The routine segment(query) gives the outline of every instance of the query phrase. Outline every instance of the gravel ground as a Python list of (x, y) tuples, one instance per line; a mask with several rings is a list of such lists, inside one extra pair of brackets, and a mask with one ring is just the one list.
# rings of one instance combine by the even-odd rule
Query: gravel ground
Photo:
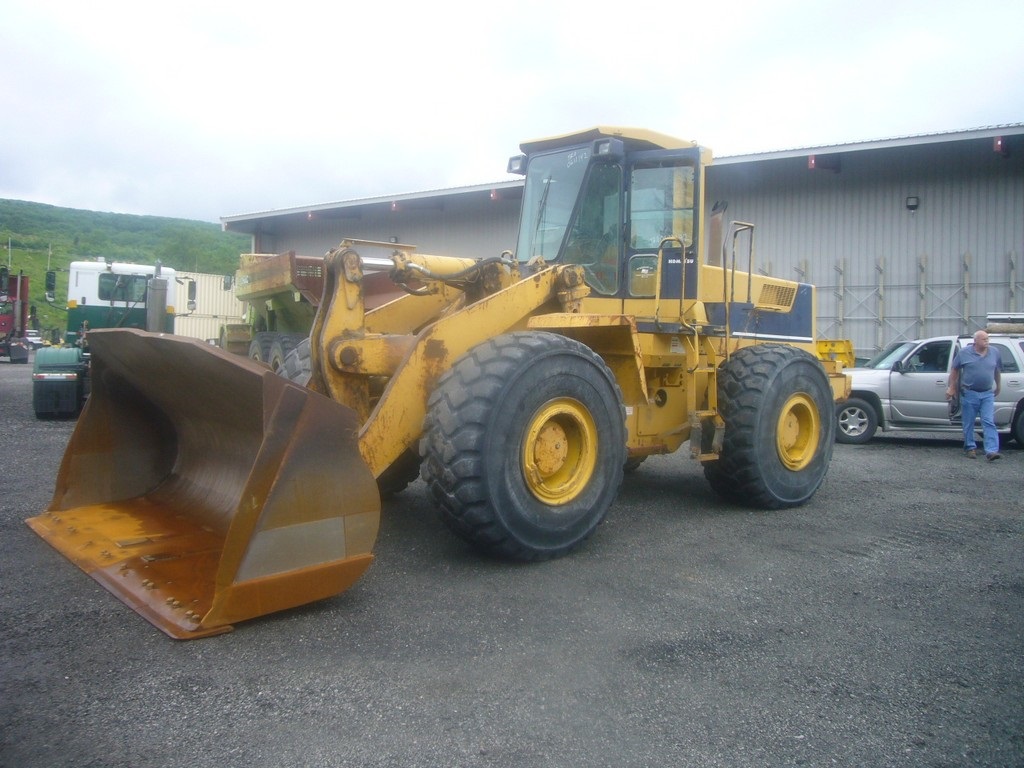
[(810, 504), (769, 514), (726, 505), (712, 495), (698, 466), (685, 455), (653, 458), (628, 478), (605, 524), (580, 552), (560, 560), (526, 567), (483, 559), (447, 532), (435, 518), (421, 482), (385, 505), (376, 563), (354, 589), (334, 599), (242, 624), (231, 634), (192, 642), (170, 641), (31, 533), (22, 520), (45, 509), (73, 422), (35, 420), (31, 411), (30, 367), (0, 363), (0, 441), (5, 453), (0, 496), (2, 653), (0, 657), (0, 765), (14, 767), (393, 766), (1024, 766), (1024, 451), (1010, 447), (1001, 462), (966, 461), (951, 438), (880, 436), (863, 447), (838, 445), (828, 479)]

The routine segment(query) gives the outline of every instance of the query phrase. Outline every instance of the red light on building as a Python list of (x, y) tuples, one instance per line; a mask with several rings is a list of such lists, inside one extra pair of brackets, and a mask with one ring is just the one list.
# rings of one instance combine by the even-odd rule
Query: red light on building
[(808, 155), (808, 170), (827, 170), (838, 174), (841, 170), (841, 156), (837, 154), (832, 154), (828, 155)]

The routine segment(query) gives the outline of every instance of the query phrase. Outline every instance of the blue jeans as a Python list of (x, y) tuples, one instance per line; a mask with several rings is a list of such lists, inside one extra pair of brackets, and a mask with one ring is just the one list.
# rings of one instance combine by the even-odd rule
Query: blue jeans
[(980, 392), (967, 389), (961, 392), (962, 418), (965, 450), (976, 449), (975, 428), (975, 419), (980, 414), (983, 431), (983, 438), (984, 450), (986, 454), (995, 453), (999, 451), (999, 438), (994, 422), (994, 391)]

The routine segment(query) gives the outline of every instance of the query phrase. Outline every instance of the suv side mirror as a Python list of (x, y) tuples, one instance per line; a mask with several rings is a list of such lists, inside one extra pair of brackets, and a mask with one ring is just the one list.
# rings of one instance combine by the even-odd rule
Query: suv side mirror
[(904, 373), (906, 372), (902, 361), (897, 360), (893, 364), (891, 369), (893, 372)]

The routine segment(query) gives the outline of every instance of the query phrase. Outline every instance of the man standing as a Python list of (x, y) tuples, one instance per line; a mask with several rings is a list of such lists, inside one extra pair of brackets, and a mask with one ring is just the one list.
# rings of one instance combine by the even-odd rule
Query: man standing
[(959, 387), (961, 394), (962, 418), (965, 455), (970, 458), (976, 458), (975, 419), (980, 413), (983, 431), (983, 444), (987, 460), (992, 461), (999, 459), (999, 440), (994, 421), (994, 399), (999, 394), (1001, 382), (1001, 360), (998, 350), (989, 346), (989, 338), (986, 331), (980, 330), (974, 334), (973, 342), (955, 353), (946, 393), (947, 399), (951, 399)]

